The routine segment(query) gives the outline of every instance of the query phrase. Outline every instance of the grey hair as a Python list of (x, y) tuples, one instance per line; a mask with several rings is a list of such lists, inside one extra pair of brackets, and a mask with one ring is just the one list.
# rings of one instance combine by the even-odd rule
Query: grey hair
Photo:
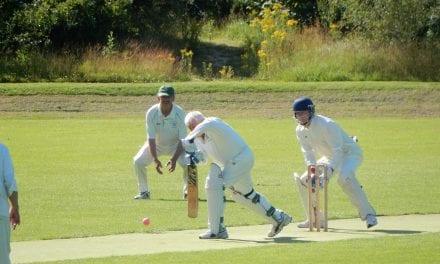
[(194, 123), (198, 124), (204, 121), (205, 119), (205, 117), (201, 112), (197, 111), (192, 111), (188, 113), (185, 118), (185, 124), (187, 127), (191, 124)]

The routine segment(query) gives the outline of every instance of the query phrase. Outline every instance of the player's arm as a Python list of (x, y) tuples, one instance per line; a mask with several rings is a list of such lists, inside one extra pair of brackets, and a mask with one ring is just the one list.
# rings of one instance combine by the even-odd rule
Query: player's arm
[(167, 163), (167, 165), (169, 172), (173, 172), (175, 169), (177, 161), (184, 151), (181, 139), (185, 138), (187, 135), (187, 129), (183, 120), (184, 120), (184, 114), (182, 111), (180, 121), (178, 128), (178, 137), (179, 139), (177, 147), (175, 152), (171, 158)]
[(329, 162), (328, 166), (333, 170), (341, 161), (343, 156), (343, 142), (342, 131), (341, 129), (336, 123), (332, 122), (327, 125), (326, 129), (325, 138), (328, 143), (328, 144), (332, 151), (332, 155), (329, 157)]
[(182, 154), (183, 150), (182, 142), (179, 140), (176, 150), (174, 154), (171, 158), (167, 163), (167, 165), (169, 172), (173, 172), (175, 170), (176, 166), (177, 159), (178, 159), (181, 154)]
[(160, 174), (164, 173), (161, 171), (162, 165), (159, 159), (158, 158), (157, 153), (156, 142), (154, 138), (149, 138), (148, 141), (149, 146), (149, 150), (155, 164), (156, 171)]
[(10, 222), (14, 230), (16, 225), (20, 224), (20, 218), (18, 202), (18, 193), (17, 186), (14, 174), (14, 170), (11, 158), (8, 150), (6, 146), (1, 146), (0, 151), (1, 151), (0, 155), (3, 169), (2, 173), (4, 177), (4, 183), (5, 189), (10, 205), (9, 215), (10, 217)]
[(312, 165), (316, 165), (316, 159), (315, 154), (312, 147), (311, 146), (306, 140), (304, 140), (302, 136), (297, 132), (297, 138), (301, 147), (301, 150), (303, 154), (306, 165), (307, 166)]
[(157, 154), (156, 139), (155, 141), (156, 135), (154, 121), (157, 117), (157, 112), (156, 110), (155, 112), (153, 108), (151, 108), (147, 111), (146, 116), (146, 125), (147, 139), (149, 147), (149, 151), (152, 157), (155, 164), (155, 168), (158, 173), (162, 175), (162, 165), (159, 159), (158, 158)]

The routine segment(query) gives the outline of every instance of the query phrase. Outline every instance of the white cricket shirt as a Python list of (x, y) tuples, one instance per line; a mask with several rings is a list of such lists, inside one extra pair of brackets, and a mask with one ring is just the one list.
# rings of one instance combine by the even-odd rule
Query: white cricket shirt
[(180, 140), (186, 137), (187, 133), (187, 130), (184, 122), (185, 114), (183, 110), (180, 106), (174, 104), (171, 111), (169, 115), (165, 117), (160, 110), (159, 104), (156, 104), (149, 109), (146, 114), (146, 121), (147, 139), (156, 139), (156, 145), (165, 148), (175, 148)]
[(17, 188), (16, 181), (14, 175), (14, 171), (12, 163), (9, 152), (6, 146), (0, 143), (0, 216), (9, 217), (9, 197), (14, 191), (18, 191)]
[[(234, 130), (234, 129), (220, 119), (213, 117), (207, 118), (201, 123), (187, 136), (186, 140), (194, 139), (198, 149), (210, 156), (213, 162), (222, 167), (248, 147), (244, 140)], [(204, 133), (204, 137), (200, 137), (203, 135)]]
[(330, 118), (320, 115), (315, 115), (312, 119), (309, 128), (299, 125), (296, 128), (296, 134), (300, 144), (307, 165), (316, 165), (316, 157), (323, 157), (328, 160), (328, 164), (331, 168), (335, 169), (341, 165), (341, 163), (346, 156), (353, 154), (362, 155), (362, 152), (360, 148), (346, 132), (335, 122)]

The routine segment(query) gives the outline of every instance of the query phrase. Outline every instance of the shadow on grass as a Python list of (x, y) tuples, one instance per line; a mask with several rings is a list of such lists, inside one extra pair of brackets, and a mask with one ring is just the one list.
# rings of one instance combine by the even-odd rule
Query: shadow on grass
[(261, 244), (280, 244), (299, 243), (303, 243), (312, 242), (310, 241), (300, 240), (296, 240), (295, 237), (277, 237), (273, 238), (265, 238), (265, 241), (259, 240), (242, 239), (230, 238), (229, 238), (224, 241), (239, 242), (243, 242)]
[(373, 230), (373, 232), (377, 232), (382, 233), (393, 235), (406, 235), (415, 234), (426, 233), (425, 231), (421, 231), (407, 230), (392, 230), (376, 229), (377, 230)]
[(347, 229), (333, 228), (329, 228), (329, 232), (338, 233), (354, 234), (357, 233), (382, 233), (390, 235), (405, 235), (416, 234), (425, 233), (424, 231), (406, 230), (400, 230), (388, 229), (390, 230), (384, 229), (367, 229), (363, 230), (357, 229)]

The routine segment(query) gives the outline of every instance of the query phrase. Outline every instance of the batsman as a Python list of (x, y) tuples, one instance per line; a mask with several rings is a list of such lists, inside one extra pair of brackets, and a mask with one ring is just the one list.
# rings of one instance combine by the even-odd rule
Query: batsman
[(232, 199), (257, 213), (272, 223), (272, 227), (267, 236), (272, 238), (276, 235), (287, 225), (292, 221), (292, 217), (271, 205), (265, 196), (255, 191), (253, 185), (250, 173), (254, 163), (254, 157), (252, 151), (236, 131), (230, 126), (218, 118), (212, 117), (205, 118), (203, 114), (197, 111), (194, 111), (187, 114), (185, 118), (185, 124), (191, 131), (187, 137), (181, 141), (186, 152), (191, 152), (195, 154), (195, 159), (205, 163), (208, 157), (212, 160), (208, 176), (205, 183), (205, 188), (207, 196), (208, 214), (208, 226), (209, 230), (205, 233), (199, 235), (199, 239), (225, 239), (229, 237), (224, 222), (224, 212), (225, 202), (224, 191), (226, 187), (232, 191)]
[[(311, 99), (306, 97), (299, 97), (293, 103), (293, 110), (294, 118), (297, 122), (296, 133), (307, 166), (319, 164), (323, 164), (327, 165), (327, 176), (328, 180), (335, 173), (339, 172), (338, 183), (349, 198), (351, 202), (358, 210), (361, 220), (366, 221), (367, 228), (377, 225), (376, 215), (375, 211), (368, 201), (367, 197), (362, 187), (356, 178), (355, 173), (362, 161), (363, 157), (362, 151), (356, 141), (345, 132), (336, 122), (329, 118), (324, 116), (315, 114), (315, 107)], [(307, 217), (306, 221), (298, 224), (299, 228), (309, 228), (309, 221), (315, 222), (314, 216), (309, 215), (308, 205), (307, 178), (307, 171), (300, 177), (295, 175), (295, 181), (298, 187), (301, 198)], [(322, 182), (322, 174), (318, 182)], [(323, 228), (323, 222), (319, 223)], [(321, 215), (320, 219), (324, 219)]]

